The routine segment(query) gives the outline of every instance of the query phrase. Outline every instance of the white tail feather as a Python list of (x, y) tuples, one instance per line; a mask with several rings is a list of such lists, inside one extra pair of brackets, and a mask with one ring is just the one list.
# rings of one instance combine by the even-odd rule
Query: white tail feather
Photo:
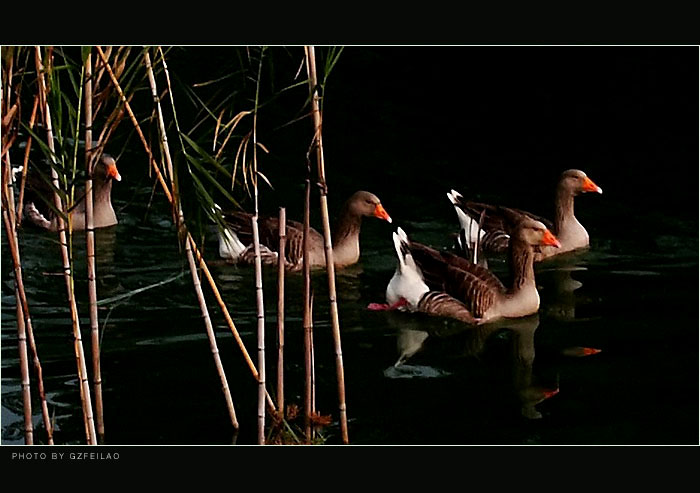
[(405, 232), (399, 227), (393, 235), (394, 246), (397, 254), (398, 262), (397, 268), (387, 287), (386, 296), (389, 303), (394, 304), (401, 298), (407, 299), (410, 307), (415, 307), (424, 293), (430, 290), (423, 280), (422, 276), (409, 250), (409, 241)]
[(460, 193), (452, 189), (451, 191), (447, 193), (448, 198), (453, 205), (457, 205), (458, 203), (463, 197)]
[(245, 245), (241, 242), (235, 233), (227, 229), (225, 229), (223, 235), (220, 230), (218, 233), (219, 241), (219, 254), (221, 258), (237, 261), (242, 252), (246, 249)]
[(454, 206), (461, 228), (465, 231), (470, 250), (474, 249), (478, 238), (483, 238), (485, 232), (478, 227), (478, 220), (476, 220), (464, 212), (459, 202), (464, 198), (460, 193), (454, 190), (447, 193), (448, 198)]

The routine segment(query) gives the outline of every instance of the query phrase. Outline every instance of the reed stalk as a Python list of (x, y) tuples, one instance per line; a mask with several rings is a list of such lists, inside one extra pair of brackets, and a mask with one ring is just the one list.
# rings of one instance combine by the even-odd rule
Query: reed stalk
[(189, 235), (185, 243), (186, 253), (193, 281), (194, 286), (204, 321), (210, 345), (216, 368), (220, 378), (224, 395), (232, 425), (235, 430), (239, 429), (239, 425), (227, 380), (216, 341), (216, 337), (208, 311), (205, 299), (191, 246), (195, 242)]
[[(309, 340), (310, 378), (310, 414), (309, 419), (311, 428), (310, 433), (311, 440), (315, 440), (316, 436), (316, 418), (320, 415), (317, 413), (316, 402), (316, 383), (314, 331), (310, 330), (308, 334)], [(309, 320), (313, 321), (314, 295), (313, 288), (310, 293), (309, 312)]]
[(21, 278), (21, 267), (16, 240), (16, 234), (10, 219), (14, 209), (10, 207), (10, 201), (6, 199), (9, 186), (9, 176), (11, 169), (8, 153), (5, 160), (6, 164), (3, 168), (3, 206), (2, 210), (4, 223), (15, 270), (15, 293), (17, 305), (17, 314), (18, 344), (23, 404), (24, 425), (25, 445), (34, 445), (34, 434), (32, 416), (32, 410), (27, 345), (27, 335), (25, 319), (23, 312), (20, 294)]
[[(232, 425), (236, 430), (239, 426), (227, 379), (222, 364), (214, 331), (198, 273), (192, 249), (194, 242), (193, 238), (188, 234), (185, 240), (185, 248), (196, 294), (199, 302), (216, 368), (220, 378), (224, 395)], [(184, 227), (183, 212), (178, 196), (176, 181), (174, 177), (171, 153), (169, 148), (164, 120), (149, 54), (146, 50), (143, 55), (152, 92), (153, 101), (157, 108), (159, 130), (163, 152), (166, 162), (172, 188), (173, 206), (177, 212), (177, 228)]]
[(24, 437), (25, 445), (34, 445), (34, 432), (32, 416), (31, 388), (30, 383), (27, 344), (27, 330), (20, 296), (21, 276), (21, 264), (19, 260), (17, 236), (14, 222), (10, 218), (14, 219), (15, 215), (14, 201), (10, 199), (12, 170), (9, 150), (16, 138), (5, 134), (13, 133), (10, 128), (18, 114), (18, 102), (9, 110), (11, 99), (14, 55), (12, 55), (3, 71), (3, 80), (7, 93), (2, 94), (1, 112), (3, 116), (2, 127), (3, 132), (2, 155), (4, 162), (2, 169), (2, 215), (13, 260), (15, 279), (15, 291), (17, 318), (18, 356), (19, 356), (24, 423)]
[(36, 375), (38, 389), (42, 412), (42, 418), (47, 434), (47, 443), (54, 446), (53, 427), (48, 408), (43, 379), (43, 371), (38, 354), (38, 350), (36, 345), (32, 323), (29, 314), (29, 310), (23, 288), (19, 292), (21, 297), (23, 297), (22, 304), (25, 317), (29, 346), (32, 354), (34, 370)]
[[(53, 446), (53, 429), (49, 415), (43, 380), (43, 373), (33, 333), (33, 325), (30, 314), (24, 286), (17, 232), (17, 223), (14, 215), (9, 212), (15, 209), (14, 203), (13, 190), (9, 184), (10, 162), (8, 153), (6, 162), (5, 173), (3, 181), (2, 197), (4, 222), (8, 236), (8, 243), (13, 261), (15, 272), (15, 279), (18, 319), (18, 339), (21, 345), (22, 338), (19, 334), (24, 330), (32, 355), (33, 364), (36, 375), (43, 420), (47, 434), (47, 443)], [(22, 350), (20, 346), (20, 363), (22, 364)], [(25, 429), (26, 427), (26, 414), (25, 416)]]
[(327, 198), (327, 186), (325, 176), (325, 168), (322, 138), (322, 116), (320, 111), (318, 87), (316, 72), (315, 51), (313, 46), (305, 46), (307, 71), (309, 78), (313, 120), (314, 124), (315, 146), (317, 154), (317, 164), (320, 193), (321, 215), (322, 221), (330, 303), (331, 322), (335, 349), (341, 433), (343, 443), (349, 443), (347, 424), (347, 414), (345, 394), (344, 371), (335, 281), (335, 273)]
[[(34, 445), (34, 436), (30, 384), (28, 362), (27, 339), (26, 327), (19, 293), (19, 289), (15, 285), (15, 291), (17, 314), (18, 338), (18, 347), (20, 362), (21, 385), (23, 400), (24, 423), (25, 429), (25, 445)], [(5, 225), (7, 231), (7, 222)]]
[[(186, 237), (191, 243), (191, 247), (201, 270), (204, 274), (229, 327), (253, 376), (257, 381), (259, 377), (258, 371), (243, 342), (224, 301), (201, 253), (188, 232)], [(149, 145), (131, 108), (129, 103), (121, 88), (119, 83), (110, 67), (107, 65), (105, 52), (97, 45), (96, 49), (102, 61), (110, 79), (125, 106), (127, 113), (148, 156), (150, 165), (169, 203), (173, 206), (173, 198), (167, 186)], [(266, 400), (271, 412), (276, 412), (272, 398), (267, 394)]]
[[(256, 296), (257, 318), (258, 364), (259, 371), (258, 386), (258, 436), (257, 440), (259, 445), (265, 444), (265, 382), (266, 378), (265, 365), (265, 339), (264, 335), (265, 323), (262, 278), (262, 270), (260, 252), (260, 248), (257, 210), (255, 215), (251, 219), (253, 234), (253, 240), (255, 256), (255, 282)], [(257, 189), (257, 182), (254, 187)]]
[(283, 419), (285, 414), (284, 399), (284, 318), (285, 264), (286, 242), (286, 209), (282, 206), (279, 210), (279, 226), (278, 271), (278, 296), (277, 317), (278, 339), (277, 343), (278, 347), (277, 384), (277, 407), (280, 419)]
[[(25, 445), (34, 445), (33, 432), (32, 410), (27, 347), (27, 336), (26, 327), (19, 290), (19, 283), (15, 282), (15, 292), (17, 307), (18, 349), (20, 363), (21, 385), (23, 401), (23, 405), (25, 436)], [(5, 227), (8, 237), (13, 233), (7, 217), (7, 210), (3, 208), (3, 216)], [(8, 240), (14, 261), (16, 254), (16, 246), (13, 242)], [(18, 264), (15, 262), (15, 277), (20, 274)]]
[[(30, 133), (27, 139), (24, 156), (22, 170), (21, 183), (20, 181), (18, 202), (16, 216), (16, 224), (19, 225), (22, 221), (23, 210), (24, 194), (28, 169), (28, 161), (32, 143), (32, 135)], [(33, 107), (29, 123), (29, 129), (32, 130), (35, 124), (39, 98), (37, 94), (34, 99)]]
[(256, 90), (252, 132), (253, 138), (253, 171), (254, 199), (255, 215), (251, 218), (253, 234), (256, 297), (257, 313), (258, 369), (259, 367), (258, 390), (258, 444), (263, 445), (265, 441), (265, 395), (266, 391), (265, 338), (265, 320), (260, 247), (258, 221), (259, 213), (259, 199), (257, 149), (257, 123), (260, 81), (264, 51), (264, 47), (260, 59), (256, 84)]
[[(54, 190), (54, 206), (59, 213), (57, 219), (59, 240), (63, 264), (64, 274), (73, 330), (74, 344), (81, 397), (86, 434), (88, 443), (92, 445), (97, 444), (89, 384), (87, 376), (87, 371), (73, 283), (73, 277), (67, 240), (66, 229), (62, 216), (64, 208), (59, 194)], [(35, 59), (40, 92), (44, 107), (44, 115), (47, 134), (47, 141), (51, 154), (51, 158), (55, 166), (55, 147), (52, 128), (50, 107), (47, 97), (44, 69), (40, 49), (37, 45)], [(55, 190), (60, 189), (58, 174), (54, 166), (51, 166), (51, 176)]]
[(305, 376), (305, 417), (304, 421), (305, 435), (308, 444), (312, 441), (312, 432), (311, 417), (313, 412), (312, 405), (312, 388), (313, 384), (312, 375), (312, 366), (313, 364), (311, 347), (312, 343), (313, 322), (311, 314), (311, 305), (312, 307), (309, 253), (310, 211), (310, 192), (311, 188), (310, 175), (310, 163), (307, 167), (307, 176), (305, 190), (305, 199), (303, 225), (303, 317), (302, 321), (304, 334)]
[(93, 123), (92, 104), (93, 91), (92, 80), (92, 54), (88, 53), (84, 63), (85, 107), (85, 150), (86, 176), (85, 193), (86, 237), (89, 304), (90, 308), (91, 342), (93, 370), (93, 381), (95, 396), (96, 427), (99, 441), (104, 444), (104, 412), (102, 390), (102, 379), (101, 375), (99, 321), (97, 302), (94, 219), (93, 202), (93, 185), (92, 176), (94, 159), (92, 145), (92, 127)]

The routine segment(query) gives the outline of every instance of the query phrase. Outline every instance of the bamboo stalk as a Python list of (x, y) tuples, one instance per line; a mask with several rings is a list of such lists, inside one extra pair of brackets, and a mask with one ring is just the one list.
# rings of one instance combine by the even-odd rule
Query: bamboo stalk
[[(221, 295), (201, 253), (192, 239), (189, 231), (186, 236), (191, 242), (191, 246), (201, 269), (204, 274), (231, 331), (234, 338), (242, 352), (245, 361), (254, 377), (257, 381), (259, 377), (258, 371), (255, 366), (230, 315), (228, 308)], [(126, 97), (125, 96), (114, 74), (106, 61), (105, 54), (98, 45), (96, 49), (102, 61), (111, 81), (125, 106), (126, 110), (144, 148), (149, 158), (149, 163), (167, 199), (172, 206), (173, 198), (164, 180), (157, 163)], [(268, 393), (266, 399), (271, 412), (276, 412), (274, 403)]]
[[(14, 215), (7, 212), (15, 209), (13, 191), (9, 184), (10, 180), (6, 177), (3, 181), (3, 213), (5, 221), (5, 225), (8, 235), (8, 244), (10, 248), (15, 271), (15, 278), (18, 318), (18, 330), (20, 330), (19, 323), (23, 324), (29, 346), (32, 353), (33, 364), (37, 380), (43, 420), (47, 434), (48, 445), (54, 445), (53, 429), (49, 415), (43, 380), (43, 373), (33, 333), (33, 326), (24, 287), (18, 238), (16, 229), (17, 225)], [(10, 172), (9, 153), (7, 159), (6, 173)], [(7, 228), (9, 223), (12, 233)]]
[(347, 414), (345, 394), (344, 373), (342, 354), (339, 319), (335, 281), (335, 273), (327, 198), (327, 190), (322, 139), (322, 117), (320, 112), (314, 46), (305, 46), (307, 67), (310, 90), (312, 97), (311, 103), (314, 123), (318, 173), (320, 192), (321, 216), (323, 224), (324, 242), (330, 303), (331, 322), (335, 349), (341, 432), (343, 444), (349, 443), (347, 424)]
[[(87, 371), (77, 308), (73, 285), (73, 280), (65, 226), (63, 219), (59, 213), (57, 219), (59, 240), (63, 262), (64, 276), (68, 298), (74, 337), (74, 347), (76, 359), (86, 433), (88, 443), (92, 445), (97, 444), (89, 384), (87, 376)], [(36, 46), (36, 62), (40, 93), (44, 103), (44, 112), (48, 145), (51, 152), (51, 159), (55, 161), (55, 147), (52, 128), (50, 107), (48, 103), (44, 74), (44, 69), (41, 57), (40, 48)], [(54, 190), (54, 205), (59, 212), (63, 213), (63, 206), (59, 195)], [(60, 186), (57, 172), (52, 165), (51, 172), (53, 184), (56, 190)]]
[(92, 177), (94, 160), (92, 146), (92, 99), (93, 95), (92, 88), (92, 54), (88, 53), (84, 64), (85, 68), (85, 146), (86, 180), (85, 188), (86, 240), (88, 280), (88, 287), (90, 310), (91, 340), (93, 371), (93, 381), (95, 396), (96, 427), (99, 441), (104, 444), (104, 412), (102, 390), (102, 379), (101, 375), (99, 323), (97, 305), (95, 246), (94, 217), (93, 208), (93, 184)]
[[(220, 356), (213, 327), (197, 270), (192, 248), (194, 241), (188, 233), (185, 242), (185, 247), (194, 286), (202, 314), (216, 368), (222, 383), (222, 388), (232, 424), (235, 429), (239, 427), (229, 387)], [(153, 100), (158, 112), (158, 123), (163, 151), (168, 167), (169, 176), (172, 188), (173, 206), (177, 211), (177, 228), (184, 226), (183, 211), (178, 197), (177, 186), (173, 173), (172, 159), (169, 148), (164, 120), (151, 63), (149, 55), (145, 51), (144, 56), (148, 76), (152, 91)]]
[(279, 232), (278, 265), (278, 296), (277, 319), (278, 334), (277, 397), (277, 407), (280, 419), (283, 419), (285, 414), (284, 399), (284, 305), (285, 261), (286, 239), (286, 209), (282, 206), (279, 210)]

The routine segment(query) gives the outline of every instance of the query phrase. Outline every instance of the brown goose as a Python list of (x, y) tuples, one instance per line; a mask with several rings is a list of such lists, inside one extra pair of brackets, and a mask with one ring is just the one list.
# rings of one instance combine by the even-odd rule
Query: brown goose
[(559, 241), (541, 222), (521, 217), (511, 230), (510, 253), (512, 283), (509, 289), (489, 270), (451, 253), (438, 251), (422, 244), (410, 241), (400, 227), (393, 236), (399, 262), (398, 267), (387, 288), (387, 305), (372, 304), (369, 309), (393, 309), (402, 307), (409, 310), (458, 319), (469, 323), (480, 324), (501, 318), (518, 318), (537, 312), (540, 300), (534, 277), (534, 247), (544, 245), (559, 247)]
[[(477, 238), (482, 250), (488, 253), (502, 253), (508, 250), (509, 237), (504, 216), (505, 212), (531, 218), (544, 224), (551, 229), (561, 244), (561, 248), (544, 247), (536, 254), (535, 261), (539, 261), (549, 257), (574, 250), (589, 247), (589, 235), (574, 215), (574, 198), (581, 193), (594, 192), (602, 194), (602, 189), (598, 186), (581, 170), (571, 169), (562, 173), (556, 189), (555, 204), (555, 218), (553, 222), (525, 211), (464, 200), (461, 194), (453, 190), (447, 194), (454, 206), (462, 229), (460, 237), (466, 236), (467, 242), (472, 245), (477, 244)], [(481, 218), (482, 228), (477, 227)]]
[[(121, 177), (117, 168), (115, 160), (112, 156), (105, 153), (95, 165), (93, 171), (93, 223), (95, 228), (101, 228), (116, 225), (118, 221), (111, 202), (111, 193), (113, 180), (121, 181)], [(28, 185), (26, 203), (24, 207), (24, 217), (36, 226), (53, 231), (58, 229), (58, 217), (52, 208), (47, 205), (46, 200), (53, 206), (53, 191), (44, 180), (34, 174), (32, 178), (28, 177)], [(76, 231), (86, 229), (85, 194), (81, 191), (82, 194), (68, 213), (71, 218), (72, 229)]]
[[(363, 216), (377, 217), (391, 223), (392, 219), (383, 207), (378, 197), (370, 192), (358, 191), (348, 199), (341, 210), (333, 235), (333, 253), (335, 267), (342, 267), (357, 263), (360, 254), (359, 235)], [(240, 212), (227, 212), (223, 214), (228, 228), (223, 234), (219, 233), (219, 255), (229, 261), (235, 263), (252, 263), (254, 259), (252, 244), (252, 231), (251, 220), (252, 214)], [(303, 265), (303, 223), (286, 220), (286, 231), (285, 267), (289, 270), (300, 270)], [(259, 217), (259, 232), (263, 262), (276, 265), (279, 236), (279, 226), (277, 217)], [(311, 268), (325, 267), (325, 253), (323, 235), (310, 227), (309, 248), (309, 261)]]

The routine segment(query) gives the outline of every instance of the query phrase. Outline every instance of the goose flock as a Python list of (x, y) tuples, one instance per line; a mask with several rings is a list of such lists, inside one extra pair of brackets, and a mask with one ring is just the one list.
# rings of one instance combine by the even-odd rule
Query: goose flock
[[(540, 299), (535, 280), (534, 263), (568, 252), (588, 248), (589, 234), (574, 214), (574, 198), (581, 193), (603, 193), (601, 189), (583, 171), (571, 169), (562, 173), (556, 187), (554, 220), (549, 220), (520, 209), (466, 200), (459, 192), (452, 190), (446, 194), (456, 211), (460, 229), (454, 251), (439, 250), (410, 239), (400, 226), (391, 234), (398, 265), (386, 288), (386, 303), (370, 303), (369, 310), (398, 310), (451, 318), (477, 326), (494, 320), (526, 317), (539, 311)], [(392, 223), (392, 219), (376, 195), (366, 191), (357, 191), (344, 203), (334, 230), (332, 249), (335, 266), (341, 268), (357, 263), (360, 257), (359, 238), (363, 217), (373, 217)], [(286, 249), (284, 258), (278, 259), (279, 222), (277, 218), (260, 216), (259, 233), (263, 263), (276, 265), (281, 260), (288, 271), (300, 271), (303, 264), (303, 224), (296, 221), (286, 222)], [(218, 233), (220, 257), (231, 263), (251, 264), (253, 260), (251, 213), (220, 211), (227, 227)], [(117, 220), (111, 201), (112, 182), (121, 180), (114, 158), (105, 153), (94, 167), (94, 228), (113, 226)], [(30, 179), (24, 215), (33, 225), (52, 231), (57, 230), (57, 216), (46, 202), (50, 192), (42, 180)], [(309, 263), (312, 269), (325, 267), (324, 237), (311, 227), (309, 241)], [(511, 282), (507, 286), (487, 265), (487, 257), (505, 253), (511, 273)], [(73, 230), (85, 229), (85, 203), (80, 197), (69, 212)]]
[[(400, 226), (392, 234), (398, 265), (386, 288), (386, 303), (372, 303), (367, 307), (372, 310), (401, 310), (451, 318), (477, 325), (500, 319), (525, 317), (539, 311), (540, 299), (535, 280), (534, 263), (567, 252), (589, 247), (589, 235), (574, 215), (574, 197), (582, 193), (603, 191), (583, 171), (571, 169), (561, 174), (556, 190), (554, 222), (519, 209), (465, 200), (459, 192), (451, 190), (447, 195), (456, 210), (460, 228), (456, 251), (441, 251), (410, 239)], [(360, 258), (359, 236), (363, 217), (375, 217), (391, 223), (391, 218), (375, 194), (359, 190), (349, 198), (343, 206), (334, 232), (332, 249), (336, 268), (355, 264)], [(297, 271), (302, 268), (303, 252), (302, 246), (303, 228), (301, 222), (287, 221), (287, 249), (283, 259), (278, 259), (279, 223), (276, 217), (259, 217), (259, 224), (262, 259), (270, 265), (282, 260), (287, 270)], [(219, 253), (228, 263), (253, 263), (251, 214), (239, 212), (222, 212), (227, 228), (219, 234)], [(486, 265), (486, 256), (506, 253), (513, 279), (507, 287)], [(324, 236), (311, 228), (309, 242), (309, 263), (313, 269), (325, 266)]]

